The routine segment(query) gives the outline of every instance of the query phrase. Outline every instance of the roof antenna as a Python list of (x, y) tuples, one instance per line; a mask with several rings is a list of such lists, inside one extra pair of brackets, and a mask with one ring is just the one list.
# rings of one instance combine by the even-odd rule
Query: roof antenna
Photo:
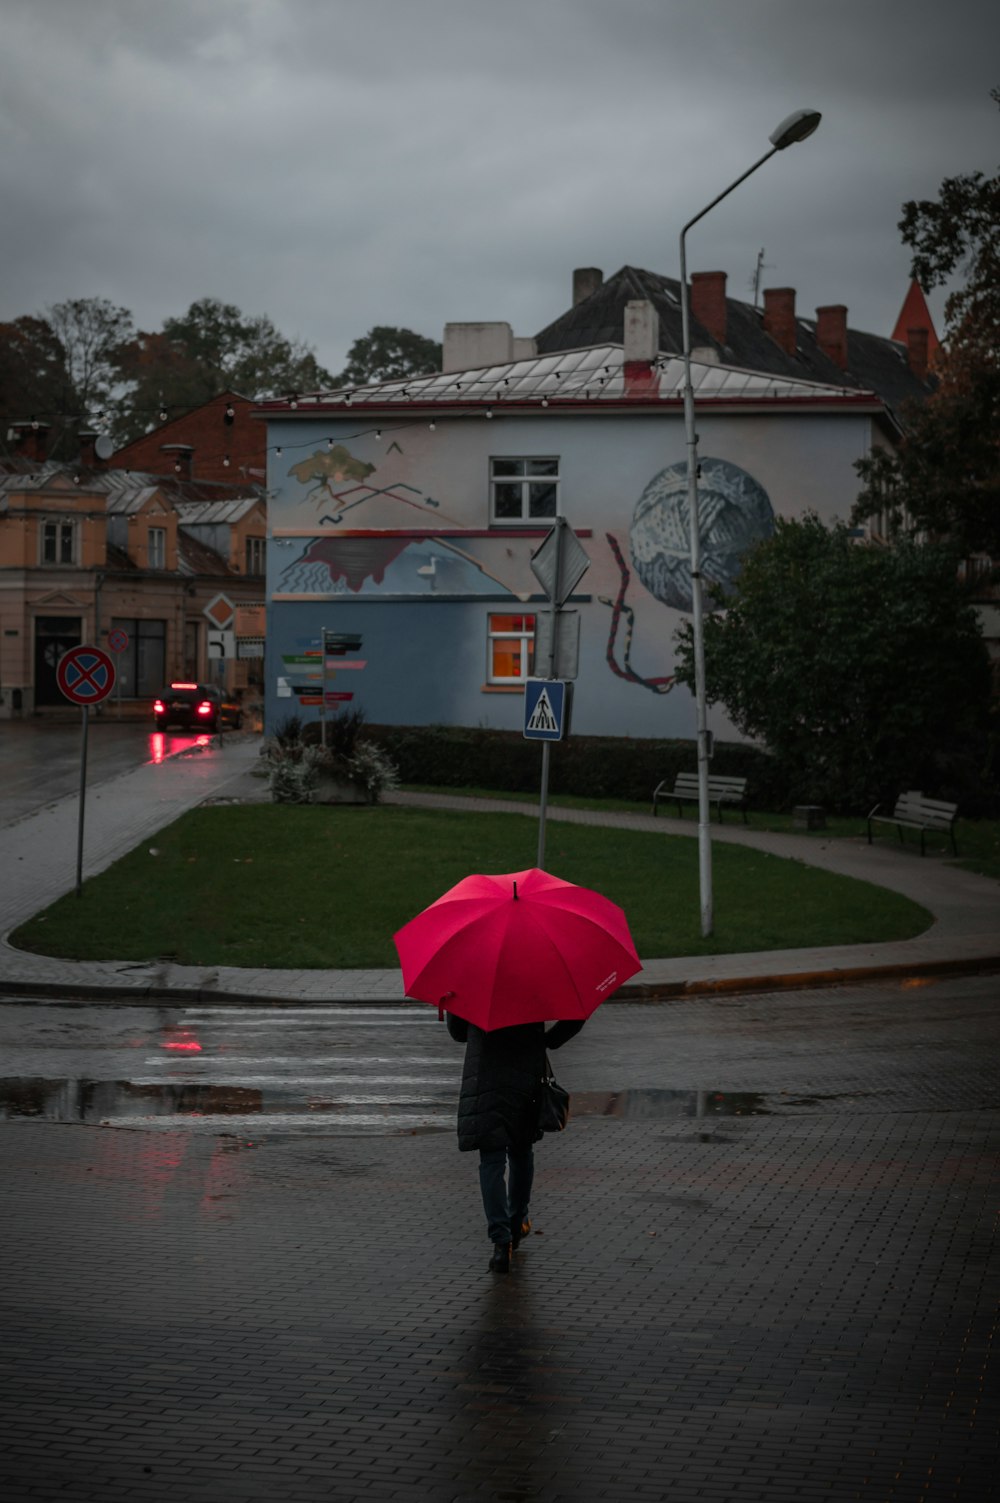
[(755, 270), (749, 284), (754, 294), (753, 306), (756, 311), (759, 306), (760, 287), (763, 269), (773, 269), (773, 264), (764, 262), (765, 248), (762, 247), (758, 253)]

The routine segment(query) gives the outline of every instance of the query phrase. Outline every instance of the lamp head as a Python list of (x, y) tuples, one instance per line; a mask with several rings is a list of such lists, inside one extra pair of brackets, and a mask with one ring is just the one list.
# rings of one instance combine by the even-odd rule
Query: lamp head
[(802, 109), (794, 112), (783, 120), (768, 138), (776, 150), (782, 150), (790, 145), (803, 140), (815, 132), (821, 120), (821, 113), (814, 110)]

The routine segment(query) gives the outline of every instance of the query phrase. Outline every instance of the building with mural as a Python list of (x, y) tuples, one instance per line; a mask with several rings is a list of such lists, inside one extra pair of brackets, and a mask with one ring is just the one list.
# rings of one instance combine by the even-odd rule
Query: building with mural
[[(577, 732), (642, 737), (692, 735), (691, 695), (675, 682), (675, 633), (691, 609), (681, 360), (660, 352), (657, 313), (640, 299), (627, 308), (623, 343), (475, 363), (476, 340), (491, 340), (498, 326), (448, 326), (443, 374), (260, 404), (267, 422), (268, 488), (266, 719), (269, 728), (291, 713), (315, 719), (322, 703), (361, 707), (371, 723), (480, 725), (520, 729), (537, 615), (546, 601), (529, 564), (557, 515), (565, 516), (591, 562), (566, 608), (579, 612), (580, 647), (572, 723)], [(848, 517), (858, 487), (854, 461), (899, 432), (885, 402), (871, 391), (741, 369), (707, 358), (695, 364), (704, 570), (722, 588), (735, 578), (744, 549), (773, 530), (775, 518), (814, 511), (826, 520)], [(455, 369), (456, 350), (468, 363)]]

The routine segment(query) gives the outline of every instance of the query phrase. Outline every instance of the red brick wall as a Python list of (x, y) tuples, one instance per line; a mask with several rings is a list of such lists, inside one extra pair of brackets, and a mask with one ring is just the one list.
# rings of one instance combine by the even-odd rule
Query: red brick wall
[[(175, 455), (163, 452), (162, 445), (185, 444), (193, 447), (191, 478), (234, 484), (244, 481), (264, 482), (266, 466), (266, 425), (262, 421), (249, 418), (255, 404), (231, 393), (224, 394), (187, 414), (167, 421), (148, 434), (117, 451), (109, 463), (111, 467), (134, 469), (167, 476), (175, 473)], [(233, 423), (226, 423), (225, 415), (228, 406), (233, 408)]]

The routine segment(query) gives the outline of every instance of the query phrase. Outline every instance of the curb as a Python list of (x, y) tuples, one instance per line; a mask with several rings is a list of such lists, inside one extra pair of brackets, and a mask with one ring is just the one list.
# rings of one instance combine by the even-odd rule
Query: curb
[[(808, 971), (670, 982), (626, 983), (603, 1005), (628, 1002), (652, 1004), (701, 996), (787, 990), (811, 990), (851, 983), (887, 981), (926, 977), (990, 974), (1000, 971), (1000, 954), (960, 959), (878, 965), (873, 964)], [(211, 987), (179, 987), (151, 985), (137, 988), (112, 983), (70, 984), (0, 979), (0, 998), (52, 1000), (70, 1003), (104, 1002), (135, 1006), (163, 1002), (244, 1006), (296, 1007), (349, 1005), (396, 1006), (407, 999), (403, 997), (338, 997), (325, 1000), (288, 995), (215, 990)]]
[(654, 1002), (699, 995), (782, 990), (813, 989), (867, 981), (875, 982), (934, 976), (990, 974), (1000, 971), (1000, 955), (911, 963), (871, 964), (786, 973), (673, 982), (625, 984), (610, 1000)]

